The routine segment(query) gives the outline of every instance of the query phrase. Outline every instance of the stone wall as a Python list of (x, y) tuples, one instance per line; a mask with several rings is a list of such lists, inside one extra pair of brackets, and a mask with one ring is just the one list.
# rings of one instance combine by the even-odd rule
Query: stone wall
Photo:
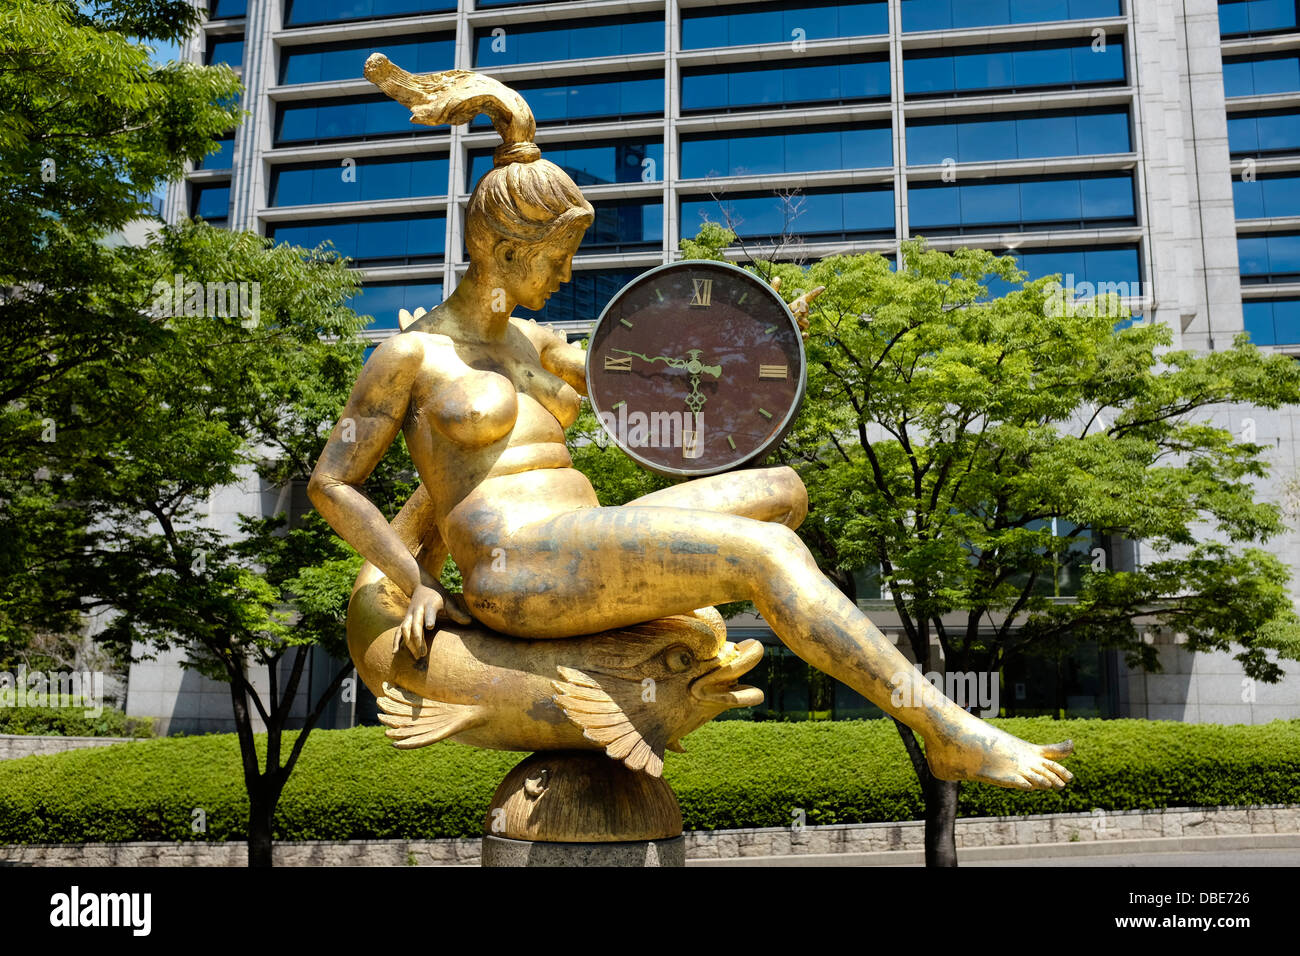
[(35, 755), (51, 754), (93, 747), (102, 747), (122, 743), (136, 742), (132, 738), (0, 735), (0, 761)]
[[(963, 848), (1212, 836), (1243, 836), (1273, 834), (1300, 834), (1299, 806), (1189, 809), (962, 819), (956, 823), (956, 846)], [(687, 860), (720, 860), (762, 856), (817, 855), (923, 850), (923, 821), (814, 827), (687, 832), (686, 841)], [(59, 866), (243, 866), (246, 862), (246, 844), (197, 842), (66, 845), (0, 846), (0, 863)], [(423, 841), (383, 840), (373, 841), (276, 843), (275, 862), (281, 866), (332, 866), (479, 865), (480, 840), (476, 838)]]

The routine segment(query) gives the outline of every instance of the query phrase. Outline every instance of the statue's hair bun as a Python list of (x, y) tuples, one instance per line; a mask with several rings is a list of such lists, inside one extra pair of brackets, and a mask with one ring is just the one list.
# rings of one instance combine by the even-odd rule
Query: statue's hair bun
[(472, 71), (454, 70), (422, 75), (414, 75), (398, 67), (382, 54), (374, 53), (366, 60), (364, 75), (385, 93), (410, 109), (413, 122), (426, 125), (467, 124), (479, 113), (487, 114), (503, 143), (494, 152), (494, 165), (499, 167), (513, 163), (529, 163), (540, 158), (541, 152), (534, 142), (535, 122), (531, 109), (521, 95), (493, 78)]
[(494, 167), (500, 167), (515, 163), (531, 163), (541, 158), (541, 150), (534, 142), (523, 142), (514, 144), (504, 144), (493, 151)]

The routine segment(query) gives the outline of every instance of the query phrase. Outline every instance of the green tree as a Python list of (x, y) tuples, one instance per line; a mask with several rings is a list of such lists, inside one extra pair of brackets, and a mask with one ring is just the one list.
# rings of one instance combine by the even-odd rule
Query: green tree
[(69, 582), (41, 572), (50, 556), (81, 547), (91, 511), (72, 505), (41, 477), (57, 464), (49, 459), (53, 447), (80, 448), (87, 459), (111, 453), (116, 425), (131, 413), (107, 386), (108, 374), (130, 375), (136, 350), (149, 344), (160, 332), (147, 316), (148, 264), (145, 254), (104, 240), (150, 208), (144, 196), (216, 147), (213, 139), (238, 123), (238, 80), (227, 67), (152, 66), (149, 41), (179, 41), (195, 27), (201, 14), (186, 0), (116, 0), (81, 4), (56, 0), (0, 0), (0, 309), (0, 500), (0, 644), (23, 644), (34, 634), (58, 634), (77, 629), (81, 610)]
[[(762, 270), (782, 277), (784, 295), (825, 285), (811, 312), (807, 404), (776, 457), (800, 470), (812, 505), (802, 533), (826, 571), (844, 582), (855, 569), (878, 568), (903, 626), (914, 661), (928, 662), (934, 637), (951, 672), (999, 671), (1010, 652), (1062, 654), (1087, 641), (1122, 651), (1130, 665), (1158, 669), (1156, 650), (1142, 639), (1143, 628), (1159, 627), (1185, 636), (1190, 651), (1233, 650), (1249, 677), (1270, 683), (1281, 678), (1277, 658), (1300, 659), (1300, 625), (1289, 594), (1287, 566), (1259, 545), (1283, 530), (1279, 507), (1256, 500), (1255, 481), (1266, 474), (1265, 448), (1213, 423), (1212, 415), (1234, 404), (1274, 410), (1300, 401), (1300, 368), (1290, 357), (1263, 355), (1241, 335), (1230, 349), (1202, 355), (1171, 350), (1172, 334), (1166, 326), (1133, 322), (1114, 297), (1078, 304), (1054, 277), (1025, 282), (1013, 259), (974, 249), (942, 253), (916, 240), (903, 244), (900, 267), (880, 255), (832, 256), (805, 268), (766, 263)], [(954, 824), (959, 785), (931, 778), (919, 739), (900, 722), (898, 727), (926, 796), (928, 863), (955, 866)], [(1058, 570), (1072, 563), (1082, 580), (1072, 600), (1055, 600)], [(694, 253), (716, 258), (730, 241), (725, 231), (697, 238)], [(1020, 287), (999, 298), (987, 294), (993, 280)], [(1120, 560), (1125, 546), (1137, 543), (1143, 561)]]
[[(226, 67), (152, 66), (149, 40), (181, 40), (201, 16), (187, 0), (116, 0), (92, 4), (0, 0), (0, 336), (0, 564), (0, 641), (17, 648), (33, 637), (75, 633), (92, 611), (109, 618), (96, 640), (122, 660), (176, 646), (203, 673), (229, 683), (250, 805), (250, 863), (270, 864), (275, 803), (316, 721), (351, 670), (345, 663), (313, 700), (295, 738), (285, 738), (312, 646), (343, 657), (343, 614), (360, 559), (312, 513), (289, 522), (290, 500), (243, 518), (236, 534), (207, 520), (213, 494), (236, 483), (256, 483), (268, 496), (304, 483), (362, 362), (361, 320), (342, 304), (357, 281), (333, 253), (271, 247), (265, 239), (189, 223), (163, 230), (144, 248), (113, 242), (112, 233), (148, 211), (147, 194), (216, 147), (213, 140), (238, 123), (238, 81)], [(382, 466), (371, 488), (391, 512), (414, 489), (399, 447)], [(260, 667), (269, 674), (269, 694), (258, 695), (251, 676)], [(252, 733), (259, 719), (268, 732), (263, 747)]]
[[(360, 369), (365, 343), (356, 335), (364, 321), (343, 305), (358, 280), (337, 255), (273, 245), (259, 236), (188, 223), (166, 229), (149, 249), (157, 294), (178, 274), (257, 290), (257, 315), (177, 314), (164, 293), (153, 303), (160, 325), (146, 348), (137, 343), (130, 370), (106, 370), (104, 385), (132, 416), (114, 429), (114, 446), (101, 458), (87, 458), (75, 444), (53, 443), (49, 483), (59, 499), (93, 507), (97, 520), (85, 529), (78, 548), (49, 554), (42, 572), (67, 582), (78, 607), (104, 608), (112, 619), (95, 638), (124, 657), (179, 647), (189, 665), (211, 678), (228, 682), (249, 805), (249, 865), (270, 866), (276, 804), (311, 732), (352, 671), (345, 646), (344, 617), (351, 586), (362, 560), (311, 510), (298, 517), (291, 511), (295, 488), (300, 498), (336, 414)], [(215, 527), (209, 519), (212, 496), (235, 485), (262, 491), (262, 513), (240, 516), (238, 530)], [(413, 491), (399, 447), (370, 484), (390, 512)], [(338, 660), (332, 678), (314, 691), (300, 724), (293, 717), (313, 647)], [(267, 674), (267, 693), (259, 693), (252, 675), (259, 667)], [(259, 720), (267, 732), (263, 748), (253, 734)]]

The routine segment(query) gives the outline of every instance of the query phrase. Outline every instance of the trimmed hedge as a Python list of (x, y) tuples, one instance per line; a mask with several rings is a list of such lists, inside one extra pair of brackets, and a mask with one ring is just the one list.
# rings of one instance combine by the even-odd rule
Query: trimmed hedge
[[(715, 722), (689, 736), (685, 755), (668, 754), (665, 774), (678, 794), (687, 830), (789, 826), (796, 808), (804, 809), (809, 824), (907, 820), (922, 816), (921, 794), (892, 722), (876, 720), (803, 723)], [(1300, 720), (1257, 726), (1217, 726), (1131, 720), (1054, 720), (1038, 718), (993, 721), (1010, 732), (1041, 744), (1072, 737), (1079, 754), (1068, 761), (1076, 780), (1061, 793), (1028, 793), (975, 784), (962, 787), (960, 809), (962, 816), (1017, 815), (1077, 811), (1300, 803)], [(0, 763), (0, 843), (243, 839), (247, 805), (234, 735), (210, 735), (40, 756)], [(494, 788), (522, 755), (444, 744), (412, 752), (396, 752), (376, 728), (314, 732), (281, 800), (276, 837), (292, 841), (479, 836)], [(207, 833), (190, 831), (195, 808), (206, 812)]]
[(129, 717), (122, 711), (107, 707), (97, 716), (86, 716), (84, 707), (69, 704), (63, 707), (0, 707), (0, 734), (27, 736), (45, 735), (50, 736), (119, 737), (149, 738), (155, 735), (152, 718)]

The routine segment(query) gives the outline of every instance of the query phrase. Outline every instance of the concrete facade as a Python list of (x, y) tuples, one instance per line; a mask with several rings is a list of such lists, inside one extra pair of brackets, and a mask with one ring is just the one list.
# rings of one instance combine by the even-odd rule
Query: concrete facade
[(120, 743), (129, 743), (136, 742), (138, 738), (31, 736), (0, 734), (0, 761), (15, 759), (31, 756), (55, 754), (73, 750), (111, 746)]

